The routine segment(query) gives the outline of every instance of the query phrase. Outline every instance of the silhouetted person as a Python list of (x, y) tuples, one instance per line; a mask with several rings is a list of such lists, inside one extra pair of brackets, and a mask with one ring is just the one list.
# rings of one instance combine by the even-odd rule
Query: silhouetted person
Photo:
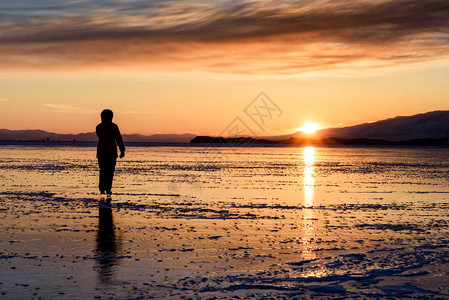
[(97, 270), (100, 281), (105, 282), (109, 281), (113, 277), (114, 267), (119, 261), (118, 255), (121, 247), (121, 238), (117, 237), (115, 230), (115, 224), (114, 226), (112, 211), (110, 207), (99, 207), (99, 219), (95, 251), (98, 270)]
[(109, 197), (112, 193), (111, 190), (113, 178), (117, 157), (117, 144), (120, 149), (120, 158), (125, 157), (125, 149), (120, 131), (117, 125), (112, 122), (113, 116), (113, 111), (106, 109), (101, 112), (101, 123), (96, 126), (96, 133), (98, 137), (97, 156), (100, 170), (99, 187), (100, 193), (103, 194), (107, 193)]

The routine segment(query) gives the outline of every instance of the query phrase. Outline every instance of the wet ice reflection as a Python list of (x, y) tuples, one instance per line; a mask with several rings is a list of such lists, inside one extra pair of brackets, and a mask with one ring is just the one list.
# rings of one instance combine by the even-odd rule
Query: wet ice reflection
[(303, 152), (304, 168), (304, 180), (303, 184), (304, 190), (304, 201), (303, 206), (305, 207), (303, 210), (303, 230), (302, 237), (305, 243), (305, 246), (303, 251), (303, 255), (305, 259), (313, 259), (316, 257), (315, 252), (313, 252), (310, 245), (314, 234), (314, 222), (315, 218), (313, 209), (312, 208), (314, 200), (314, 171), (315, 149), (312, 147), (305, 147)]
[(304, 206), (307, 207), (313, 206), (314, 188), (314, 167), (315, 155), (315, 151), (314, 147), (305, 147), (304, 150), (304, 202)]
[(95, 255), (96, 253), (96, 268), (98, 273), (98, 277), (101, 282), (107, 282), (113, 279), (115, 268), (119, 261), (119, 254), (121, 246), (121, 239), (116, 230), (114, 223), (112, 211), (111, 207), (104, 207), (100, 206), (99, 211), (99, 220), (97, 233)]

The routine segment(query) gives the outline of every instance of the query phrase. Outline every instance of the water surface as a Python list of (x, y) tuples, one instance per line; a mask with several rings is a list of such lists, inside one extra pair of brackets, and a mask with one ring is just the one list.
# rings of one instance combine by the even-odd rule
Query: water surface
[(117, 164), (111, 208), (99, 206), (97, 188), (98, 172), (94, 147), (56, 146), (0, 146), (0, 214), (2, 219), (0, 235), (0, 292), (9, 297), (40, 297), (51, 298), (84, 296), (119, 297), (240, 297), (345, 296), (449, 296), (447, 283), (449, 246), (448, 238), (449, 148), (365, 148), (361, 147), (293, 148), (128, 147), (127, 156)]

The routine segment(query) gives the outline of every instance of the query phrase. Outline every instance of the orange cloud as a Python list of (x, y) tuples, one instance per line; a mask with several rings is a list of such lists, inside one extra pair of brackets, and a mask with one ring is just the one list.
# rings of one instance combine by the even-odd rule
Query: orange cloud
[(51, 109), (56, 112), (63, 113), (96, 113), (99, 111), (97, 110), (90, 110), (85, 108), (79, 107), (69, 104), (43, 104), (43, 106)]
[(322, 69), (379, 67), (434, 59), (444, 57), (449, 53), (449, 3), (445, 0), (335, 1), (303, 1), (259, 1), (230, 3), (193, 3), (186, 1), (162, 2), (144, 5), (141, 1), (124, 5), (97, 7), (67, 5), (65, 13), (48, 13), (48, 18), (35, 18), (26, 14), (0, 24), (0, 66), (4, 68), (28, 68), (66, 70), (92, 68), (137, 68), (145, 70), (203, 70), (215, 72), (278, 74), (289, 74)]

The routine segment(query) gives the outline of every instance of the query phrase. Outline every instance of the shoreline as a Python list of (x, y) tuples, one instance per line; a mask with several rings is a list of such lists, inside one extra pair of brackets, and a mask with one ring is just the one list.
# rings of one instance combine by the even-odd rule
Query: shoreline
[[(302, 148), (306, 147), (323, 148), (391, 148), (395, 149), (406, 148), (429, 148), (442, 149), (449, 148), (449, 145), (403, 145), (387, 144), (383, 145), (375, 144), (352, 144), (280, 144), (264, 144), (258, 143), (254, 144), (230, 143), (184, 143), (162, 142), (125, 142), (126, 147), (178, 147), (201, 148), (271, 148)], [(0, 140), (0, 146), (35, 146), (52, 147), (56, 146), (73, 147), (96, 147), (98, 142), (90, 141), (85, 142), (79, 141), (74, 142), (70, 141), (18, 141)]]

